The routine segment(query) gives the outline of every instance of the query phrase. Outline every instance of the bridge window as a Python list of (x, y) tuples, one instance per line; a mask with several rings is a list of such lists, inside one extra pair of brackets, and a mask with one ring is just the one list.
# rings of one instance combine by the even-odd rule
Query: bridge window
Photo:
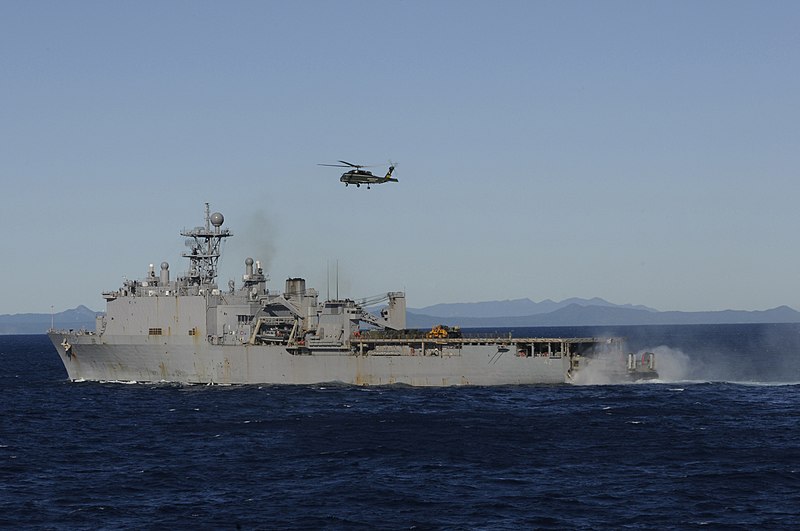
[(149, 328), (149, 335), (154, 335), (158, 336), (162, 335), (162, 329), (160, 328)]

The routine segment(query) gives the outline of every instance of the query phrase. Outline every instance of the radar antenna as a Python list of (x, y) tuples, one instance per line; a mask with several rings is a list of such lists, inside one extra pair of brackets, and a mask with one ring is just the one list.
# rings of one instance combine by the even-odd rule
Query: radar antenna
[(224, 217), (220, 212), (210, 213), (209, 203), (205, 203), (205, 226), (182, 230), (180, 234), (185, 237), (190, 238), (187, 243), (191, 250), (190, 252), (184, 252), (182, 256), (190, 259), (190, 269), (188, 277), (191, 284), (201, 285), (213, 283), (217, 275), (217, 263), (221, 253), (221, 245), (224, 238), (234, 235), (228, 230), (220, 228), (224, 221)]

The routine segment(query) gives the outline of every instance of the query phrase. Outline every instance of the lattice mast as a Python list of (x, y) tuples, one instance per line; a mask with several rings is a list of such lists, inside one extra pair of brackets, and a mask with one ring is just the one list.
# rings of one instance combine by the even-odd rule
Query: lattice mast
[(186, 241), (190, 251), (184, 252), (182, 256), (190, 259), (190, 269), (188, 275), (189, 283), (200, 285), (213, 283), (217, 275), (217, 263), (221, 253), (221, 246), (224, 239), (233, 235), (228, 229), (220, 229), (224, 221), (224, 217), (220, 212), (210, 213), (209, 203), (205, 203), (205, 226), (181, 231), (181, 235), (192, 239)]

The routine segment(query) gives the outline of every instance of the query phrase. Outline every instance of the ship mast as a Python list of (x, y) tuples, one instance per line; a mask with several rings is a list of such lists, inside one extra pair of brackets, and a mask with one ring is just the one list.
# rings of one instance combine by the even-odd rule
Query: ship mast
[(205, 203), (205, 226), (181, 231), (181, 235), (193, 239), (186, 242), (192, 251), (184, 252), (182, 256), (190, 259), (190, 270), (187, 276), (191, 284), (201, 285), (213, 283), (217, 275), (217, 263), (221, 253), (221, 246), (223, 239), (233, 235), (229, 230), (220, 228), (224, 221), (224, 216), (220, 212), (210, 213), (209, 203)]

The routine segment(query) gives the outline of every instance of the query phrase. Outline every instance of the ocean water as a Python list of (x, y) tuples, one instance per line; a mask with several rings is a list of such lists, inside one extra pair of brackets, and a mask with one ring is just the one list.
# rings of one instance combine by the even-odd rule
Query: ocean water
[(197, 386), (70, 382), (46, 336), (0, 336), (0, 527), (59, 529), (797, 529), (800, 525), (800, 325), (729, 325), (598, 329), (517, 329), (515, 335), (627, 335), (632, 350), (656, 350), (660, 367), (670, 374), (654, 383), (446, 388), (318, 386)]

